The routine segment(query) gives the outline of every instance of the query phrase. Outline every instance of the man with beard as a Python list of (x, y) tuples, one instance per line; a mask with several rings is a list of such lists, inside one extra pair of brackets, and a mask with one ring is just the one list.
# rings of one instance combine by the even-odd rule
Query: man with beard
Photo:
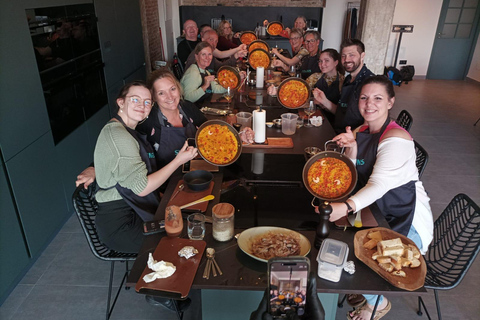
[(325, 95), (321, 90), (317, 89), (313, 92), (316, 104), (320, 104), (328, 111), (335, 114), (334, 129), (337, 134), (344, 132), (347, 126), (355, 128), (363, 124), (364, 120), (360, 113), (358, 108), (359, 96), (359, 90), (362, 82), (367, 78), (375, 75), (364, 65), (365, 49), (364, 43), (357, 39), (346, 39), (342, 42), (341, 49), (341, 61), (345, 69), (349, 74), (344, 81), (339, 102), (335, 104), (328, 100)]
[(183, 32), (186, 38), (178, 44), (177, 51), (179, 59), (184, 67), (186, 62), (189, 55), (200, 41), (198, 38), (198, 28), (196, 22), (192, 20), (186, 20), (183, 26)]
[[(236, 66), (237, 59), (243, 57), (247, 56), (247, 46), (243, 44), (233, 49), (223, 51), (217, 50), (218, 39), (218, 35), (216, 31), (212, 29), (209, 29), (202, 34), (202, 41), (206, 41), (212, 46), (213, 50), (213, 58), (211, 64), (206, 68), (211, 74), (215, 74), (221, 66), (226, 65), (232, 66)], [(188, 57), (185, 64), (185, 71), (189, 68), (191, 64), (195, 63), (195, 55), (193, 51)], [(221, 61), (218, 59), (223, 59), (226, 58), (225, 60)]]

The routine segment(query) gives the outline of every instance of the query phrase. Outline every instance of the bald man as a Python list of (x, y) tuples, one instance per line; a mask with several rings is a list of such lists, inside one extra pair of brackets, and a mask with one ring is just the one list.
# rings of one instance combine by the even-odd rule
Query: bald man
[[(247, 52), (247, 47), (243, 44), (236, 48), (224, 51), (221, 51), (216, 48), (218, 43), (218, 35), (216, 31), (211, 28), (203, 33), (202, 37), (202, 41), (206, 41), (212, 46), (213, 50), (213, 58), (211, 64), (206, 68), (211, 74), (215, 74), (221, 66), (225, 65), (236, 66), (236, 62), (238, 58), (246, 56)], [(185, 66), (185, 70), (189, 68), (195, 61), (195, 55), (193, 51), (188, 57)], [(219, 59), (224, 59), (229, 58), (224, 61), (220, 61)]]
[(198, 38), (198, 28), (196, 22), (192, 20), (187, 20), (183, 25), (183, 34), (186, 38), (178, 44), (177, 51), (179, 59), (184, 67), (189, 54), (194, 50), (195, 46), (201, 41)]

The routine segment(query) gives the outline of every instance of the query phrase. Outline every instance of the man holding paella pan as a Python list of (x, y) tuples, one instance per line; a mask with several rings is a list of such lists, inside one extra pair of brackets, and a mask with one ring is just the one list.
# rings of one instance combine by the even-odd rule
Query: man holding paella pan
[[(414, 143), (409, 133), (389, 118), (389, 112), (395, 101), (395, 94), (392, 82), (383, 76), (374, 76), (366, 79), (360, 89), (358, 110), (366, 122), (354, 131), (348, 126), (345, 132), (333, 138), (339, 146), (346, 148), (345, 154), (355, 163), (358, 176), (358, 180), (353, 196), (343, 203), (335, 202), (331, 203), (332, 211), (329, 221), (335, 221), (343, 217), (363, 209), (375, 203), (385, 217), (391, 229), (406, 236), (415, 242), (421, 253), (425, 254), (433, 237), (433, 219), (428, 197), (418, 176)], [(369, 319), (373, 310), (377, 296), (371, 295), (364, 295), (365, 299), (356, 299), (355, 303), (358, 307), (354, 312), (347, 314), (348, 319), (360, 320)], [(375, 319), (383, 317), (391, 308), (391, 303), (381, 296)], [(308, 181), (313, 190), (316, 186), (316, 177)], [(354, 304), (353, 297), (349, 303)]]

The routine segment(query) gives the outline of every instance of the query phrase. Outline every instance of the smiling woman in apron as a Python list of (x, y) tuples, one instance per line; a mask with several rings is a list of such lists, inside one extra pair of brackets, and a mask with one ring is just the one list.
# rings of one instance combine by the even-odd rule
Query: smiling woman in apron
[[(374, 203), (377, 205), (392, 229), (412, 239), (423, 254), (427, 251), (429, 245), (433, 238), (433, 219), (428, 197), (418, 176), (418, 171), (415, 163), (416, 157), (413, 139), (406, 131), (389, 118), (389, 111), (393, 106), (395, 99), (395, 95), (392, 83), (385, 76), (374, 76), (366, 79), (363, 83), (360, 94), (359, 110), (366, 123), (358, 129), (355, 136), (350, 127), (346, 127), (346, 133), (338, 134), (334, 139), (340, 147), (346, 147), (345, 154), (353, 160), (356, 165), (358, 175), (357, 192), (344, 203), (332, 203), (332, 213), (329, 221), (335, 221), (351, 212), (356, 212)], [(365, 295), (360, 307), (353, 312), (347, 314), (347, 319), (361, 320), (370, 318), (377, 296), (371, 295)], [(390, 302), (382, 296), (374, 319), (382, 318), (391, 308)]]
[(196, 63), (191, 65), (186, 71), (181, 79), (181, 83), (184, 93), (185, 100), (195, 103), (199, 106), (201, 105), (203, 101), (208, 101), (211, 97), (213, 93), (225, 93), (226, 89), (224, 88), (215, 81), (214, 82), (215, 76), (210, 74), (210, 72), (206, 69), (210, 64), (213, 58), (213, 50), (208, 42), (200, 42), (195, 49), (195, 57)]
[(159, 202), (159, 194), (157, 190), (179, 166), (197, 156), (197, 149), (184, 144), (175, 158), (158, 171), (154, 150), (144, 135), (135, 130), (136, 126), (148, 116), (152, 107), (151, 93), (143, 82), (133, 82), (123, 87), (116, 101), (119, 108), (117, 113), (104, 127), (99, 135), (95, 149), (94, 156), (97, 183), (99, 187), (96, 197), (99, 206), (96, 221), (96, 225), (101, 241), (111, 249), (123, 252), (138, 252), (143, 241), (143, 221), (152, 221)]

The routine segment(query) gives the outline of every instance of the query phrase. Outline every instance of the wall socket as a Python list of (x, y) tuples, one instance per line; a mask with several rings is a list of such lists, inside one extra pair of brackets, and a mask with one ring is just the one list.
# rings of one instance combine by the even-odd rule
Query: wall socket
[(401, 65), (406, 65), (407, 64), (407, 60), (400, 60), (399, 63)]

